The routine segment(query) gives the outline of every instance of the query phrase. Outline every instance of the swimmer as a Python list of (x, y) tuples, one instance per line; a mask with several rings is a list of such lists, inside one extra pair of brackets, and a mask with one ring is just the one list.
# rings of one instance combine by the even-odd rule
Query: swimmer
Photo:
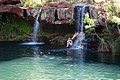
[(66, 47), (72, 46), (73, 42), (69, 37), (67, 41), (67, 46)]

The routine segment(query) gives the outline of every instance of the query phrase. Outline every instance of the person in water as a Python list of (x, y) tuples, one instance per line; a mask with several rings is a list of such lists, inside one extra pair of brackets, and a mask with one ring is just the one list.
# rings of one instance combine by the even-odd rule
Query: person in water
[(73, 45), (73, 41), (79, 34), (77, 31), (73, 36), (72, 38), (68, 38), (67, 42), (67, 46), (66, 47), (72, 46)]
[[(71, 40), (69, 37), (67, 41), (67, 46), (66, 47), (72, 46), (73, 45), (73, 41), (75, 41), (75, 40), (78, 36), (85, 35), (83, 32), (79, 32), (81, 33), (77, 32), (72, 36)], [(84, 48), (84, 44), (83, 46), (81, 39), (80, 41), (80, 45), (78, 46), (81, 50), (82, 49)]]
[(72, 46), (73, 42), (72, 39), (68, 38), (67, 42), (67, 46), (66, 47)]

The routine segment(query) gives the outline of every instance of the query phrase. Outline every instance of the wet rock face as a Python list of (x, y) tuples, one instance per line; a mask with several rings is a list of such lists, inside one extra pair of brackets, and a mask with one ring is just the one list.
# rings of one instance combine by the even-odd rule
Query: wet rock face
[(59, 24), (70, 23), (73, 18), (74, 12), (74, 7), (73, 9), (67, 8), (51, 8), (47, 9), (43, 9), (43, 11), (41, 15), (41, 20), (44, 20), (48, 22), (49, 23), (55, 24)]
[(55, 2), (52, 2), (48, 3), (43, 7), (41, 16), (41, 20), (44, 20), (48, 22), (48, 23), (57, 24), (71, 23), (72, 20), (74, 15), (74, 6), (70, 3), (66, 1), (59, 1)]

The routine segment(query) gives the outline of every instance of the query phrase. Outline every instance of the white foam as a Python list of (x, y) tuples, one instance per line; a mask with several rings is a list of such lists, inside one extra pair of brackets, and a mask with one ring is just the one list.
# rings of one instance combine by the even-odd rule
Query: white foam
[(23, 43), (20, 44), (24, 45), (41, 45), (46, 43), (43, 42), (27, 42)]

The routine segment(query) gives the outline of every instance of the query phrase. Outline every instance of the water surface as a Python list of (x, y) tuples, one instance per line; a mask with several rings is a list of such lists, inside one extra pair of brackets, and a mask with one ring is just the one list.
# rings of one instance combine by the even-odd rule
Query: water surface
[(119, 65), (107, 64), (98, 62), (96, 55), (93, 55), (91, 52), (92, 56), (89, 54), (83, 51), (73, 50), (64, 48), (54, 47), (46, 45), (38, 46), (28, 46), (18, 45), (14, 44), (14, 45), (9, 44), (3, 45), (3, 43), (0, 47), (0, 55), (2, 55), (0, 58), (1, 58), (0, 67), (0, 80), (119, 80), (120, 78), (120, 69)]

